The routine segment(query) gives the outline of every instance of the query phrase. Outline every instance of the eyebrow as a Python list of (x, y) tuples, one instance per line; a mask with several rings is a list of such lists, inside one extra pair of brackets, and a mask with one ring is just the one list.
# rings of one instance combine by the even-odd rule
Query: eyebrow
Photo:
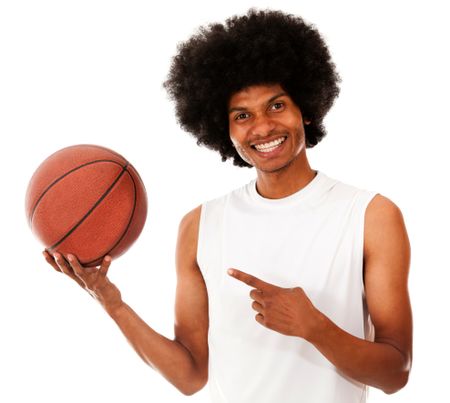
[[(287, 93), (285, 92), (281, 92), (271, 97), (266, 103), (267, 104), (269, 104), (279, 97), (287, 95)], [(245, 107), (240, 106), (236, 106), (229, 109), (228, 113), (230, 113), (238, 111), (242, 111), (248, 109)]]

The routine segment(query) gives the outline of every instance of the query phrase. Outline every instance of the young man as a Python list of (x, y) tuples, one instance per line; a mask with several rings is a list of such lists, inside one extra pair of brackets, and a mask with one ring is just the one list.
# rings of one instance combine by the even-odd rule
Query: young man
[(177, 115), (182, 127), (196, 136), (197, 142), (218, 151), (224, 160), (231, 158), (236, 166), (255, 167), (258, 178), (226, 195), (204, 203), (187, 214), (180, 223), (176, 254), (177, 278), (175, 339), (171, 340), (155, 332), (122, 300), (119, 290), (108, 280), (107, 271), (112, 259), (106, 256), (100, 268), (82, 268), (74, 255), (45, 257), (52, 266), (75, 280), (103, 305), (142, 358), (185, 394), (193, 394), (209, 382), (213, 402), (252, 403), (301, 402), (344, 403), (365, 401), (368, 384), (393, 394), (407, 383), (412, 357), (412, 319), (407, 286), (410, 252), (408, 237), (399, 208), (384, 196), (344, 184), (310, 167), (305, 149), (315, 145), (326, 135), (322, 122), (337, 95), (339, 79), (325, 44), (317, 31), (300, 18), (273, 11), (260, 12), (251, 10), (244, 16), (231, 18), (224, 24), (211, 24), (180, 46), (165, 86), (176, 103)]

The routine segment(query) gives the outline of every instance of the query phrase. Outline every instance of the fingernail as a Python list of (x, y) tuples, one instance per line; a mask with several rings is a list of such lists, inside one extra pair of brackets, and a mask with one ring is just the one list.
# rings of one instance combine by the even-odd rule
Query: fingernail
[(234, 273), (235, 273), (233, 269), (228, 269), (227, 272), (229, 275), (234, 275)]
[(67, 257), (69, 261), (73, 261), (74, 260), (74, 256), (70, 254), (68, 254)]

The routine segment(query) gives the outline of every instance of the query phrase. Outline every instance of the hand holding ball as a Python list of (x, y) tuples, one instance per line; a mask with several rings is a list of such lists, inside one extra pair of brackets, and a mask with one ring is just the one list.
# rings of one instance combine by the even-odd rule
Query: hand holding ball
[(42, 242), (50, 253), (58, 252), (64, 255), (70, 253), (76, 255), (82, 265), (94, 266), (100, 264), (105, 254), (115, 258), (125, 253), (138, 237), (143, 229), (147, 213), (147, 198), (144, 185), (139, 175), (132, 165), (120, 155), (113, 151), (103, 147), (92, 145), (75, 145), (58, 151), (50, 156), (37, 168), (29, 183), (26, 195), (26, 212), (29, 224), (33, 232)]

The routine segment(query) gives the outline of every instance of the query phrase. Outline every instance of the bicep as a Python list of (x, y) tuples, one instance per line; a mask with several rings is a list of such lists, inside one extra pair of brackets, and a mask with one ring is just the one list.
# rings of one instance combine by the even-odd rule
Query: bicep
[(177, 285), (176, 291), (175, 314), (175, 339), (186, 347), (190, 352), (197, 366), (205, 371), (207, 366), (208, 352), (207, 334), (208, 330), (208, 301), (206, 288), (203, 277), (197, 263), (196, 256), (200, 211), (201, 207), (199, 206), (186, 215), (180, 223), (176, 251)]
[(365, 286), (366, 300), (370, 316), (375, 328), (375, 342), (389, 343), (399, 350), (409, 362), (412, 354), (412, 316), (408, 290), (408, 277), (410, 261), (410, 245), (402, 215), (398, 207), (388, 199), (378, 194), (370, 203), (366, 211), (364, 238), (364, 256)]

